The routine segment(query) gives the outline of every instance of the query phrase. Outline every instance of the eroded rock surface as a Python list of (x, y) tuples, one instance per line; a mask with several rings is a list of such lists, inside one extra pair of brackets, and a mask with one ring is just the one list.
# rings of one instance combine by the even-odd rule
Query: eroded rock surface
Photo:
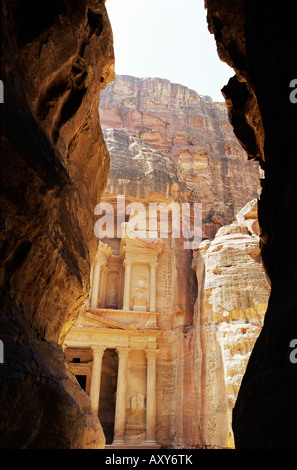
[(88, 295), (89, 285), (89, 270), (94, 254), (95, 245), (93, 211), (105, 187), (109, 166), (109, 157), (99, 125), (98, 106), (99, 92), (113, 76), (112, 33), (103, 1), (66, 1), (25, 2), (15, 1), (2, 1), (2, 79), (4, 83), (4, 104), (2, 110), (1, 252), (1, 339), (4, 345), (4, 364), (0, 366), (1, 395), (0, 444), (1, 448), (63, 448), (104, 447), (104, 437), (98, 419), (91, 416), (89, 402), (80, 390), (65, 366), (61, 346), (64, 337)]
[(202, 410), (205, 445), (209, 447), (234, 447), (232, 427), (232, 411), (251, 351), (262, 329), (264, 315), (267, 308), (270, 286), (261, 262), (257, 222), (257, 200), (253, 200), (245, 206), (231, 225), (220, 228), (212, 241), (203, 241), (195, 256), (193, 265), (196, 269), (198, 285), (195, 322), (197, 338), (197, 348), (201, 355), (201, 360), (204, 365), (203, 370), (201, 391), (204, 405)]
[(271, 295), (263, 329), (252, 352), (235, 407), (233, 423), (236, 446), (240, 448), (295, 448), (297, 439), (296, 424), (297, 417), (296, 396), (297, 379), (296, 366), (289, 361), (290, 341), (297, 336), (297, 316), (296, 278), (297, 250), (295, 240), (296, 218), (291, 215), (296, 213), (297, 175), (296, 161), (297, 143), (296, 138), (297, 106), (289, 100), (291, 81), (296, 78), (296, 65), (293, 59), (297, 33), (295, 27), (296, 7), (294, 3), (283, 5), (276, 3), (272, 5), (269, 1), (229, 1), (207, 0), (206, 4), (210, 31), (215, 35), (219, 57), (234, 68), (236, 74), (223, 89), (235, 134), (252, 159), (257, 159), (265, 172), (265, 178), (259, 204), (259, 222), (261, 234), (261, 255), (271, 283)]

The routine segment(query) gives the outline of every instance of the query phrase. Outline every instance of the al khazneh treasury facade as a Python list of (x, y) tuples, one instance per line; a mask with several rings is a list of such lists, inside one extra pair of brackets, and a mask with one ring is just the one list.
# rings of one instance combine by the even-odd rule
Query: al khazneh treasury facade
[[(175, 415), (173, 395), (176, 395), (176, 371), (174, 344), (177, 331), (173, 333), (172, 328), (182, 331), (185, 318), (183, 311), (175, 312), (174, 289), (176, 282), (176, 248), (182, 244), (182, 240), (156, 238), (152, 241), (141, 239), (129, 228), (129, 223), (124, 223), (121, 239), (105, 239), (106, 243), (99, 241), (95, 264), (91, 271), (91, 286), (89, 304), (81, 313), (66, 338), (64, 345), (65, 354), (81, 386), (90, 397), (92, 412), (99, 416), (106, 438), (106, 444), (116, 448), (141, 446), (155, 448), (170, 444), (171, 440), (172, 419)], [(187, 265), (194, 286), (195, 274), (191, 267), (192, 252), (181, 248), (186, 253)], [(164, 409), (166, 416), (162, 424), (162, 412), (160, 408), (167, 392), (168, 398)], [(191, 309), (194, 303), (193, 295)], [(180, 316), (179, 326), (177, 320)]]

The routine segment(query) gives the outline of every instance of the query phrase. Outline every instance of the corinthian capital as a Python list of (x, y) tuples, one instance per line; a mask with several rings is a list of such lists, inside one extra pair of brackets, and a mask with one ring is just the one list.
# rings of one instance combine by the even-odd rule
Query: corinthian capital
[(156, 359), (159, 352), (159, 349), (146, 349), (145, 351), (147, 359)]
[(96, 255), (96, 264), (100, 264), (101, 265), (105, 264), (108, 258), (112, 253), (112, 249), (106, 244), (105, 244), (100, 241), (99, 242), (98, 249)]
[(119, 358), (128, 358), (129, 352), (130, 352), (130, 348), (116, 348), (116, 352), (117, 352)]
[(93, 346), (91, 347), (93, 354), (93, 358), (96, 357), (100, 357), (98, 358), (102, 357), (106, 348), (107, 347), (101, 347)]

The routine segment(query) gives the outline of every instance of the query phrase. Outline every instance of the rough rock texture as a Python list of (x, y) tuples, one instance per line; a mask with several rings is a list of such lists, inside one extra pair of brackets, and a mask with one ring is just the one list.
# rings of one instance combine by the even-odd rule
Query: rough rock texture
[[(258, 165), (249, 163), (245, 152), (240, 146), (233, 133), (224, 103), (213, 103), (210, 97), (205, 97), (179, 84), (174, 84), (167, 80), (156, 78), (148, 78), (142, 79), (129, 76), (116, 76), (116, 80), (108, 85), (100, 96), (100, 120), (102, 128), (106, 130), (111, 128), (119, 132), (123, 140), (126, 133), (131, 141), (136, 140), (147, 144), (175, 163), (179, 178), (187, 183), (188, 199), (203, 203), (204, 230), (212, 237), (217, 229), (222, 225), (231, 223), (238, 211), (250, 200), (256, 197), (260, 190), (260, 181), (261, 171)], [(122, 178), (115, 168), (110, 177)]]
[(197, 352), (202, 360), (201, 375), (201, 417), (205, 447), (234, 447), (232, 428), (232, 411), (246, 365), (255, 342), (261, 330), (270, 292), (270, 286), (259, 256), (260, 252), (257, 219), (257, 200), (253, 200), (245, 206), (231, 225), (220, 228), (212, 241), (207, 240), (202, 243), (194, 258), (193, 265), (196, 269), (198, 285), (198, 296), (194, 323), (197, 345)]
[(253, 350), (243, 379), (234, 411), (233, 424), (236, 447), (241, 448), (295, 448), (297, 439), (296, 423), (297, 419), (296, 388), (297, 384), (296, 365), (289, 361), (290, 340), (297, 338), (297, 279), (296, 275), (297, 257), (297, 248), (295, 240), (296, 224), (297, 180), (297, 165), (296, 161), (297, 145), (296, 136), (297, 106), (289, 101), (291, 80), (296, 79), (295, 47), (297, 36), (295, 24), (296, 6), (294, 2), (272, 3), (268, 1), (206, 0), (210, 32), (214, 33), (220, 58), (234, 68), (236, 74), (224, 89), (230, 119), (237, 137), (252, 159), (257, 159), (266, 173), (259, 205), (259, 221), (261, 232), (261, 255), (271, 283), (271, 295), (262, 331)]
[(110, 156), (110, 169), (106, 189), (104, 193), (103, 198), (108, 194), (119, 195), (125, 195), (148, 202), (154, 198), (161, 201), (171, 197), (170, 190), (173, 183), (176, 182), (180, 185), (180, 196), (184, 202), (187, 197), (187, 185), (186, 181), (180, 174), (175, 164), (168, 156), (163, 154), (150, 145), (138, 138), (128, 134), (125, 130), (112, 128), (106, 129), (102, 127), (103, 133)]
[(42, 2), (2, 1), (2, 79), (4, 83), (4, 104), (2, 108), (1, 254), (1, 339), (4, 345), (4, 364), (0, 366), (0, 399), (1, 403), (0, 448), (64, 448), (103, 447), (104, 439), (98, 419), (89, 414), (90, 405), (65, 365), (61, 346), (64, 337), (77, 315), (80, 307), (89, 294), (89, 268), (93, 258), (96, 241), (93, 231), (93, 211), (105, 186), (109, 167), (109, 157), (100, 129), (98, 111), (99, 92), (113, 76), (112, 33), (103, 1), (48, 1)]

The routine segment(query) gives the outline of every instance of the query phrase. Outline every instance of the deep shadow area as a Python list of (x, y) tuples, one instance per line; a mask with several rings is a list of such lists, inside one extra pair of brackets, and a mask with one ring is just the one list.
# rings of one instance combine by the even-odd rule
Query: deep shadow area
[[(99, 125), (98, 106), (100, 89), (113, 77), (113, 62), (112, 33), (103, 0), (96, 2), (71, 0), (35, 1), (3, 0), (1, 16), (1, 78), (4, 84), (4, 102), (1, 106), (1, 199), (0, 336), (4, 346), (4, 363), (0, 367), (0, 448), (85, 448), (89, 445), (96, 448), (104, 447), (104, 436), (98, 419), (91, 415), (89, 398), (81, 390), (66, 364), (62, 347), (63, 339), (89, 292), (90, 264), (94, 255), (92, 221), (93, 208), (100, 199), (108, 173), (109, 158)], [(94, 14), (89, 25), (88, 11), (91, 7)], [(94, 190), (88, 183), (91, 174), (94, 182)], [(95, 19), (101, 32), (99, 37)]]
[(114, 436), (115, 410), (118, 368), (118, 357), (116, 351), (113, 349), (106, 349), (103, 356), (101, 382), (99, 404), (100, 402), (99, 413), (99, 419), (103, 429), (106, 440), (106, 444), (112, 444)]
[[(297, 31), (295, 26), (296, 4), (288, 1), (284, 4), (253, 0), (229, 1), (207, 0), (209, 30), (214, 33), (220, 58), (234, 68), (236, 74), (224, 89), (230, 119), (235, 133), (251, 159), (258, 160), (266, 174), (258, 207), (261, 232), (261, 254), (264, 265), (271, 282), (271, 295), (262, 331), (252, 352), (233, 413), (233, 425), (236, 448), (296, 449), (297, 435), (297, 403), (296, 399), (297, 373), (296, 365), (290, 361), (290, 343), (297, 335), (297, 246), (295, 240), (297, 225), (296, 213), (297, 191), (297, 142), (296, 138), (297, 116), (297, 106), (290, 101), (290, 83), (297, 75), (294, 45), (297, 39)], [(242, 103), (242, 88), (245, 97)]]

